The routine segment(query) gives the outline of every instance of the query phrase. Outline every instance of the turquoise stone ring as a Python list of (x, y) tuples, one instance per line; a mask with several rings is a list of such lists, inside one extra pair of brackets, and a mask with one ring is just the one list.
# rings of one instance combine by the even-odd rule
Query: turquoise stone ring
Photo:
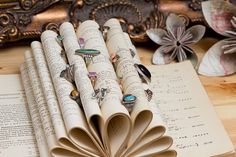
[(135, 104), (137, 98), (135, 98), (137, 97), (131, 94), (127, 94), (123, 96), (122, 103), (130, 113), (132, 111)]

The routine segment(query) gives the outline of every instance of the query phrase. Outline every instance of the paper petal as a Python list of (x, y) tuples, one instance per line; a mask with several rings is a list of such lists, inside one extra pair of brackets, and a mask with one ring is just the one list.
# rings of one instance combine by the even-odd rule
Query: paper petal
[(164, 54), (159, 51), (159, 49), (157, 49), (153, 55), (152, 60), (153, 64), (158, 64), (162, 65), (163, 64), (167, 64), (171, 62), (173, 60), (170, 60), (170, 54)]
[(170, 32), (176, 37), (177, 36), (176, 32), (177, 34), (177, 30), (179, 27), (184, 28), (185, 28), (185, 24), (183, 19), (177, 15), (172, 13), (167, 17), (166, 24), (167, 30)]
[(182, 47), (179, 47), (175, 50), (177, 50), (176, 55), (179, 62), (181, 62), (187, 60), (187, 56), (185, 51), (184, 51)]
[(160, 46), (158, 49), (159, 52), (165, 54), (170, 53), (172, 51), (174, 51), (172, 50), (176, 47), (173, 45), (162, 45), (164, 46)]
[(193, 26), (186, 31), (185, 34), (185, 35), (189, 34), (193, 35), (191, 36), (193, 37), (188, 40), (183, 43), (185, 44), (190, 44), (198, 42), (200, 40), (201, 40), (205, 33), (206, 28), (205, 27), (205, 26), (200, 25), (196, 25), (194, 26)]
[(227, 1), (221, 0), (209, 0), (211, 1), (202, 2), (202, 11), (205, 18), (209, 26), (215, 31), (220, 34), (228, 37), (232, 36), (228, 34), (227, 35), (226, 31), (231, 31), (235, 30), (230, 22), (233, 16), (235, 15), (236, 11), (236, 6)]
[(157, 29), (150, 29), (146, 31), (147, 34), (150, 39), (156, 43), (160, 45), (162, 45), (162, 40), (165, 35), (166, 35), (166, 31), (165, 30), (156, 28)]
[(198, 58), (196, 54), (197, 53), (189, 53), (188, 55), (188, 59), (189, 59), (193, 66), (194, 67), (196, 68), (198, 64)]
[(236, 72), (236, 54), (224, 54), (222, 48), (225, 42), (226, 41), (222, 40), (218, 42), (209, 49), (204, 56), (201, 63), (200, 64), (198, 71), (200, 74), (208, 76), (223, 76), (232, 74)]
[(224, 45), (222, 46), (224, 53), (225, 54), (236, 53), (236, 38), (229, 38), (224, 40)]

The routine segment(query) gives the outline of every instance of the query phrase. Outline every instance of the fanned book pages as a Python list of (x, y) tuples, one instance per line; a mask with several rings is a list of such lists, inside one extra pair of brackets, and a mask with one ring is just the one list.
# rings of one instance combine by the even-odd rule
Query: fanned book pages
[[(111, 19), (104, 25), (104, 32), (100, 31), (99, 25), (94, 21), (89, 20), (82, 23), (79, 27), (76, 33), (71, 23), (67, 22), (62, 24), (59, 30), (59, 34), (49, 30), (42, 33), (41, 37), (41, 41), (35, 41), (31, 43), (31, 50), (25, 52), (25, 62), (21, 65), (20, 70), (32, 123), (38, 125), (33, 127), (35, 134), (36, 143), (38, 147), (37, 151), (40, 156), (74, 156), (114, 157), (129, 156), (161, 156), (176, 157), (176, 151), (170, 148), (173, 143), (172, 137), (166, 135), (166, 128), (158, 108), (154, 101), (145, 93), (146, 89), (138, 72), (134, 64), (139, 63), (141, 66), (138, 55), (128, 35), (123, 32), (119, 22), (115, 19)], [(114, 42), (118, 40), (122, 42)]]
[[(119, 20), (111, 19), (105, 23), (103, 28), (99, 28), (98, 23), (89, 20), (81, 23), (76, 32), (69, 22), (63, 23), (60, 27), (59, 34), (48, 30), (41, 35), (41, 42), (37, 41), (32, 42), (30, 51), (25, 51), (25, 61), (20, 68), (23, 87), (17, 75), (9, 76), (5, 79), (12, 80), (22, 93), (22, 86), (26, 94), (27, 105), (23, 95), (19, 96), (23, 102), (14, 103), (26, 106), (18, 112), (22, 115), (28, 116), (21, 125), (28, 124), (28, 136), (22, 135), (21, 139), (26, 147), (9, 144), (14, 139), (4, 140), (0, 139), (0, 142), (8, 142), (9, 146), (1, 145), (0, 150), (0, 156), (10, 156), (19, 152), (28, 157), (40, 156), (45, 157), (53, 156), (58, 157), (157, 157), (206, 157), (233, 153), (233, 147), (222, 125), (216, 115), (190, 62), (171, 65), (146, 67), (142, 65), (136, 50), (127, 33), (123, 33)], [(0, 90), (0, 101), (7, 102), (13, 98), (7, 95), (15, 92), (7, 90), (11, 83), (4, 84), (0, 76), (0, 83), (7, 87)], [(1, 110), (6, 110), (6, 105), (0, 105)], [(6, 112), (5, 117), (11, 116), (11, 112)], [(5, 124), (14, 128), (14, 123)]]

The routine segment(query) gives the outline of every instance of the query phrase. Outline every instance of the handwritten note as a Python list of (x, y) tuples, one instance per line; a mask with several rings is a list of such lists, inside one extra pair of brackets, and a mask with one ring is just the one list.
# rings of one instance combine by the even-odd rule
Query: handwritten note
[[(182, 156), (197, 155), (201, 152), (201, 156), (212, 156), (218, 154), (222, 154), (232, 150), (231, 143), (222, 125), (217, 117), (211, 104), (190, 62), (186, 62), (177, 64), (164, 66), (160, 68), (157, 66), (150, 66), (149, 68), (152, 74), (152, 81), (151, 85), (155, 96), (155, 100), (157, 105), (161, 111), (163, 119), (167, 126), (167, 134), (174, 138), (174, 142), (173, 148), (178, 151), (178, 156)], [(218, 145), (221, 143), (221, 146)]]

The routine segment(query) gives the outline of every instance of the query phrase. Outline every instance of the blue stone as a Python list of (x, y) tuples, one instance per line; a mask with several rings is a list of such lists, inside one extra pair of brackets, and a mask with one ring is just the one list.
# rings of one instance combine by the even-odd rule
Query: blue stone
[(132, 95), (128, 94), (130, 95), (124, 95), (123, 100), (123, 101), (128, 102), (132, 102), (136, 100), (136, 96)]

